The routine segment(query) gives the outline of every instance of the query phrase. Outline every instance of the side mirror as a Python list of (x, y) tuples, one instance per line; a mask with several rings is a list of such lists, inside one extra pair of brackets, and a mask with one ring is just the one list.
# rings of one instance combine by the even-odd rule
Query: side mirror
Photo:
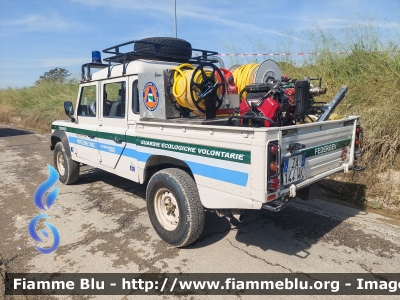
[(64, 108), (66, 115), (70, 117), (71, 118), (71, 122), (73, 122), (76, 120), (72, 117), (74, 116), (74, 112), (73, 105), (71, 101), (65, 101), (64, 104)]

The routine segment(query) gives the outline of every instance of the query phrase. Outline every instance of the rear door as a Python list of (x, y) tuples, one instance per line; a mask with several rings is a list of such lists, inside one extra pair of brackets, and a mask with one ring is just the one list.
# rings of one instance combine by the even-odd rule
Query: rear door
[(348, 163), (353, 161), (351, 149), (353, 142), (355, 127), (355, 120), (347, 121), (333, 121), (289, 127), (282, 131), (281, 153), (282, 169), (282, 187), (288, 187), (289, 185), (298, 183), (304, 180), (314, 178), (325, 173), (341, 167), (343, 163)]
[(129, 178), (137, 182), (138, 178), (137, 152), (136, 141), (136, 121), (140, 119), (139, 99), (138, 82), (137, 75), (129, 76), (129, 92), (127, 100), (127, 107), (128, 127), (126, 133), (126, 144), (125, 149), (116, 167), (117, 173), (125, 173), (124, 176)]
[(128, 88), (126, 79), (119, 78), (101, 82), (101, 95), (100, 116), (100, 120), (97, 134), (98, 140), (98, 146), (100, 161), (100, 165), (114, 169), (116, 166), (126, 145), (127, 116), (126, 111), (126, 103)]

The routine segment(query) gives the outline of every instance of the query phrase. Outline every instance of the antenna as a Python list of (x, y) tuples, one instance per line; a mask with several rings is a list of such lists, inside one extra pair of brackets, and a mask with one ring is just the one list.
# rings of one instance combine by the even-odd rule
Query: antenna
[(177, 38), (177, 27), (176, 12), (176, 0), (174, 0), (174, 24), (175, 34), (175, 38)]

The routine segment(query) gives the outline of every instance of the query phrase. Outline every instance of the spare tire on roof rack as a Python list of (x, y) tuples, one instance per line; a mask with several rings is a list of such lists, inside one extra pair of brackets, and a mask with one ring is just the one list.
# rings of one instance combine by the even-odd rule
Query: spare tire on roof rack
[[(192, 56), (192, 48), (190, 43), (185, 40), (177, 38), (167, 37), (152, 37), (150, 38), (146, 38), (140, 40), (134, 44), (134, 51), (139, 52), (156, 53), (155, 45), (150, 43), (154, 43), (161, 44), (160, 50), (162, 54), (174, 55), (189, 58)], [(149, 42), (149, 43), (140, 43), (140, 41)]]

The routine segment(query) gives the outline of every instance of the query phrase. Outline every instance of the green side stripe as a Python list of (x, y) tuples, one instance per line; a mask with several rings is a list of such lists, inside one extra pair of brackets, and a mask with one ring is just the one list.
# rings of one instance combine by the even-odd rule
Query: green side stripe
[(117, 137), (124, 141), (141, 146), (146, 147), (171, 151), (212, 158), (235, 162), (247, 164), (250, 164), (251, 160), (251, 155), (250, 151), (244, 151), (232, 149), (206, 146), (195, 144), (172, 142), (164, 140), (152, 139), (130, 136), (99, 132), (56, 125), (52, 125), (52, 129), (56, 130), (60, 130), (77, 134), (89, 135), (93, 135), (103, 139), (113, 140), (116, 136)]
[(134, 136), (126, 136), (126, 141), (127, 143), (136, 144), (136, 139), (138, 139)]
[(109, 133), (101, 132), (97, 132), (97, 137), (100, 138), (110, 140), (115, 140), (113, 139), (117, 138), (123, 141), (124, 143), (126, 140), (126, 136), (121, 134)]
[[(52, 125), (52, 129), (57, 130), (61, 130), (67, 132), (84, 135), (90, 136), (94, 136), (100, 138), (109, 140), (113, 140), (116, 138), (121, 139), (124, 143), (128, 137), (122, 134), (108, 133), (89, 130), (75, 128), (64, 126), (56, 125)], [(130, 137), (130, 141), (131, 139), (135, 137)]]
[(347, 140), (342, 140), (322, 145), (317, 146), (310, 148), (304, 149), (300, 152), (305, 153), (307, 158), (314, 156), (338, 150), (338, 149), (346, 147), (350, 145), (351, 143), (351, 139), (345, 139)]
[[(93, 135), (103, 139), (114, 140), (116, 137), (125, 142), (147, 147), (183, 153), (235, 162), (250, 164), (251, 160), (251, 155), (250, 151), (244, 151), (232, 149), (204, 146), (195, 144), (181, 143), (155, 139), (151, 139), (117, 134), (107, 133), (56, 125), (52, 125), (52, 129), (65, 131), (77, 134), (89, 135)], [(301, 150), (301, 152), (306, 153), (306, 158), (334, 151), (351, 145), (351, 139), (346, 139)]]
[(97, 136), (97, 135), (96, 131), (87, 130), (64, 126), (56, 125), (52, 125), (52, 129), (66, 131), (64, 132), (69, 132), (77, 134), (88, 135), (92, 135)]
[(137, 137), (136, 140), (136, 144), (140, 146), (148, 147), (158, 149), (183, 153), (212, 158), (242, 163), (249, 164), (251, 160), (251, 156), (250, 151), (244, 151), (232, 149), (205, 146), (194, 144), (183, 143), (173, 142), (162, 140), (152, 139)]

